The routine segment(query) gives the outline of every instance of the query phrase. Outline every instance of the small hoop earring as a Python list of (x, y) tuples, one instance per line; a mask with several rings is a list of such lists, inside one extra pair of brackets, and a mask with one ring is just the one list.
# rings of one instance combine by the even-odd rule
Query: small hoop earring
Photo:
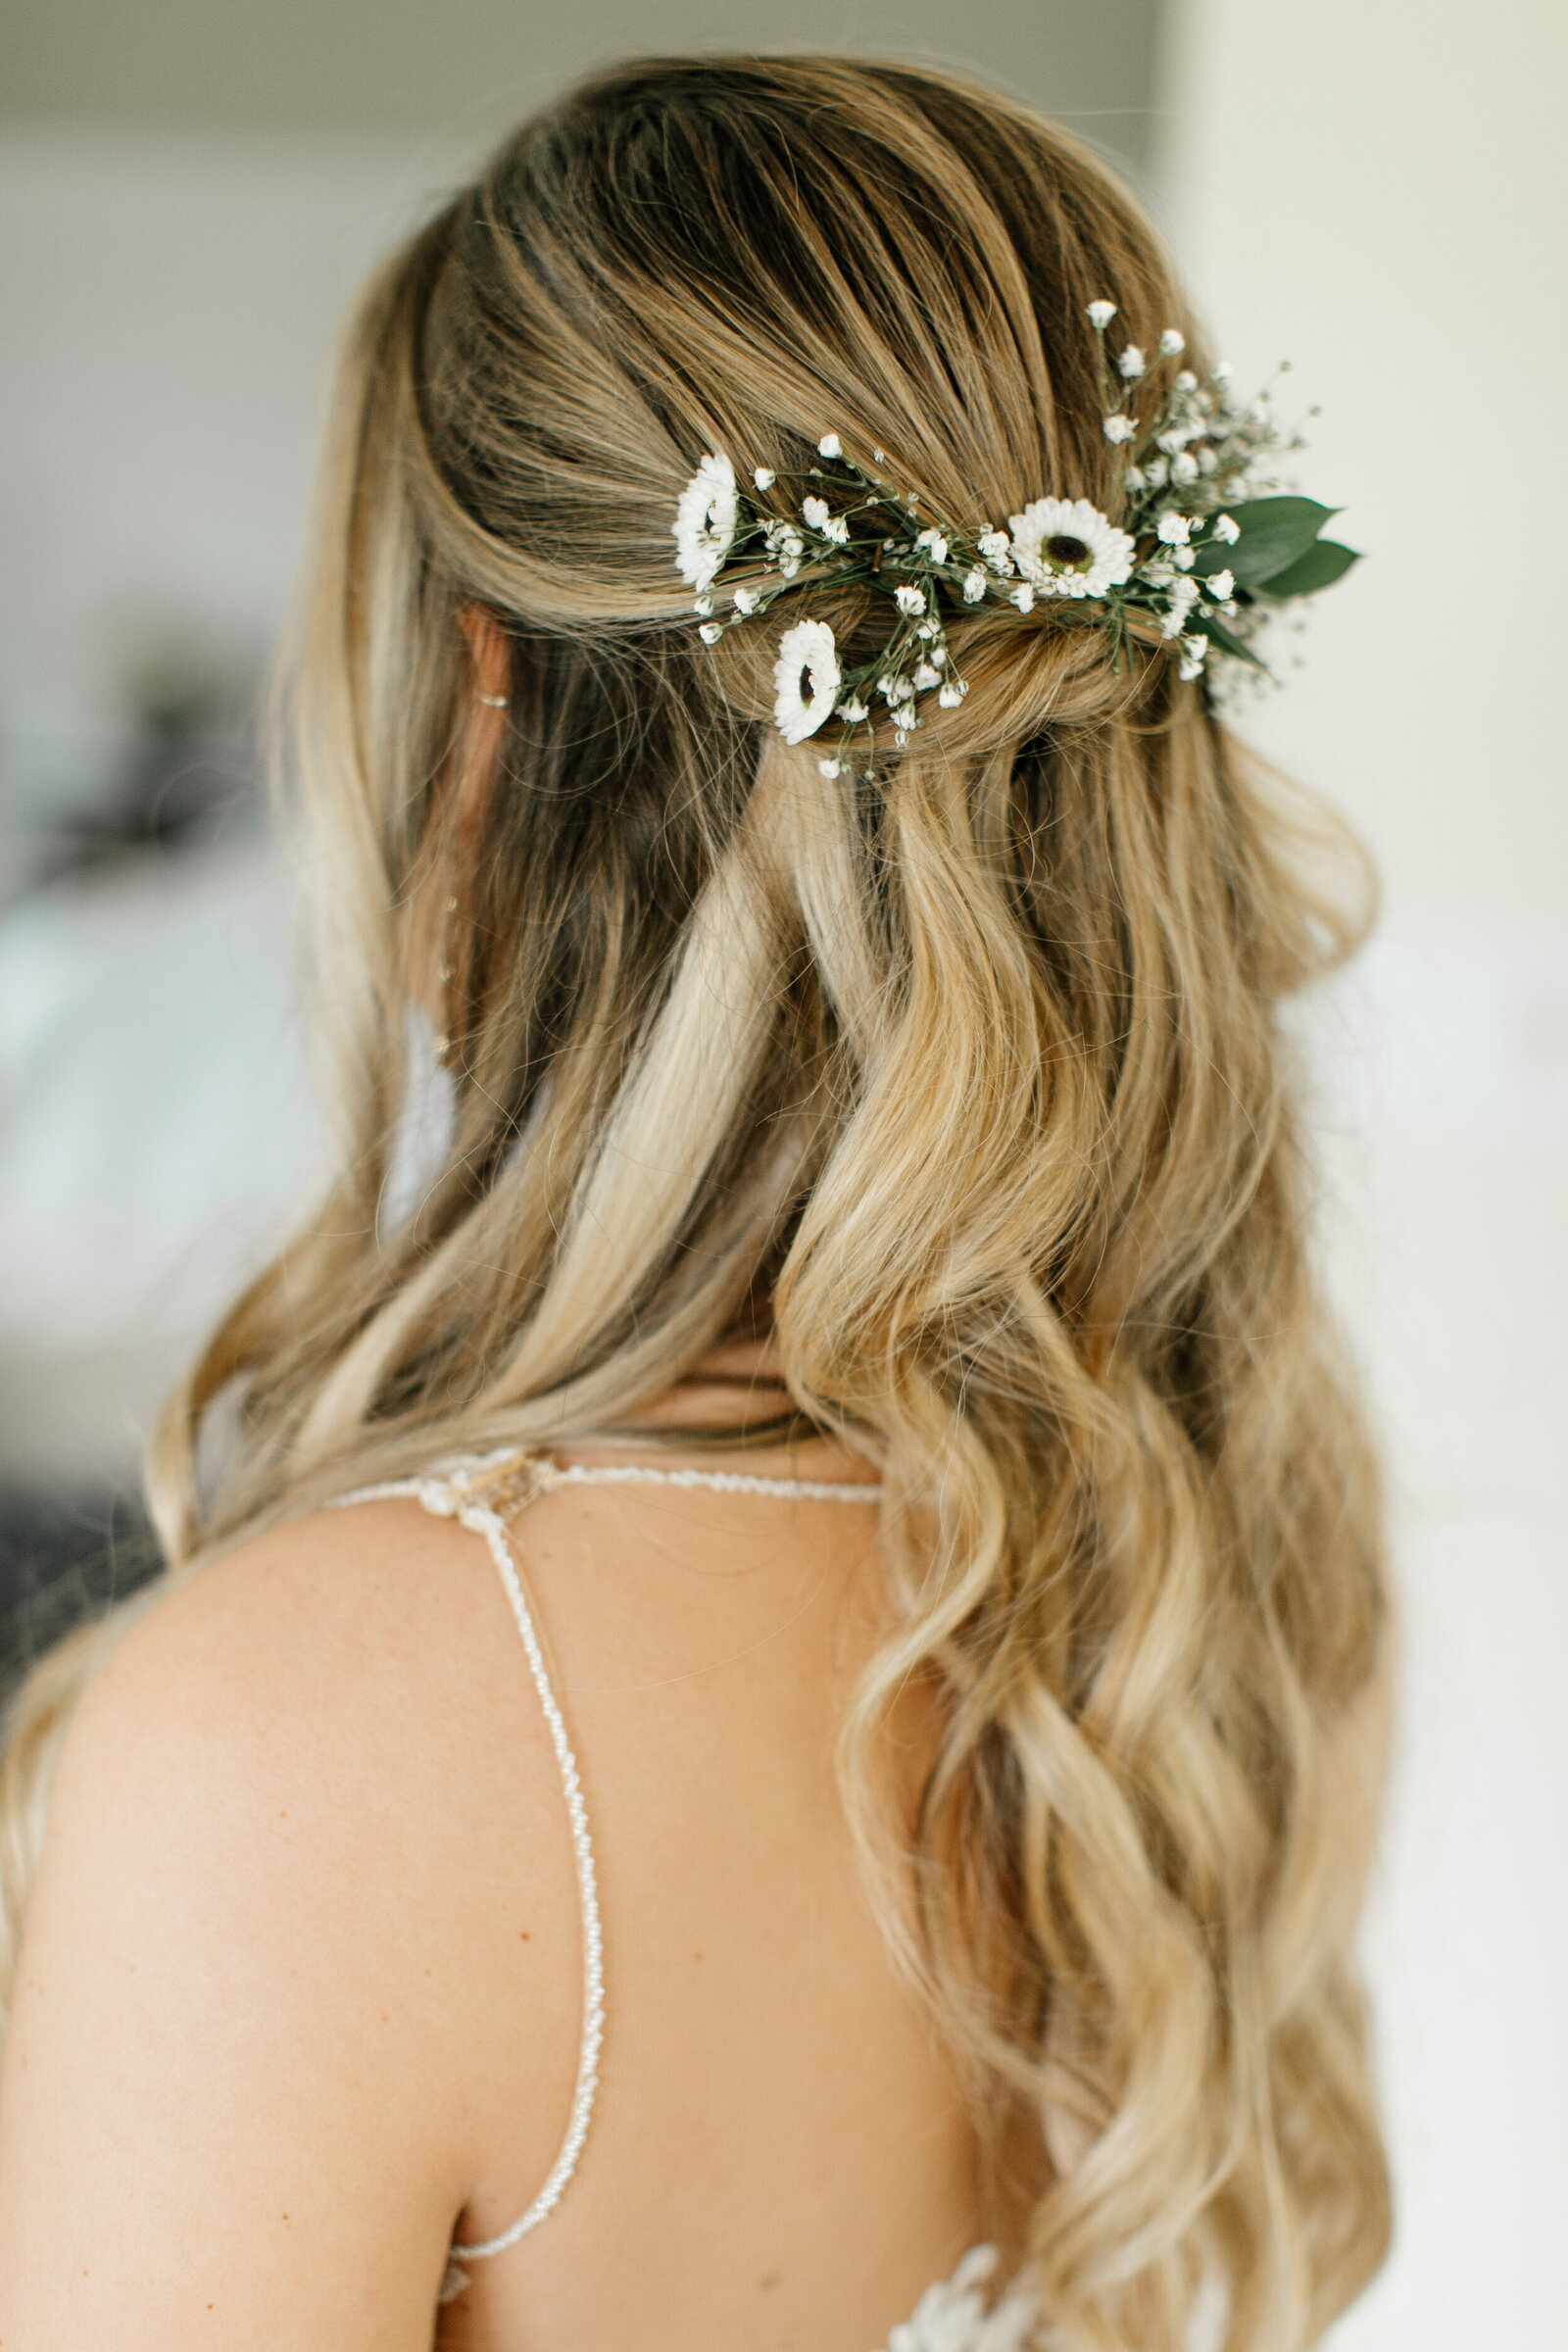
[(505, 710), (510, 708), (510, 696), (494, 696), (479, 694), (476, 699), (482, 706), (493, 709)]

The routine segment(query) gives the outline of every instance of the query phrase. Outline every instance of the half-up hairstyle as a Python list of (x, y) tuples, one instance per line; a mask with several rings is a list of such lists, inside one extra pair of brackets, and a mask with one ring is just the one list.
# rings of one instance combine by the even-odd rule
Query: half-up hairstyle
[[(464, 1447), (620, 1435), (759, 1298), (770, 1298), (799, 1425), (840, 1433), (884, 1465), (884, 1544), (901, 1619), (844, 1724), (843, 1785), (891, 1931), (962, 2058), (997, 2167), (1027, 2189), (1026, 2246), (1061, 2352), (1180, 2352), (1198, 2298), (1221, 2289), (1229, 2352), (1301, 2352), (1365, 2281), (1385, 2249), (1387, 2193), (1350, 1943), (1374, 1810), (1387, 1630), (1376, 1470), (1315, 1295), (1279, 1005), (1351, 947), (1356, 925), (1304, 882), (1307, 826), (1156, 647), (1115, 669), (1102, 632), (991, 611), (949, 622), (970, 696), (932, 717), (878, 782), (828, 776), (770, 727), (769, 630), (702, 645), (669, 534), (677, 497), (703, 455), (798, 473), (826, 430), (887, 461), (929, 512), (983, 527), (1046, 494), (1118, 507), (1085, 306), (1114, 300), (1131, 342), (1198, 333), (1147, 223), (1086, 152), (1027, 112), (934, 74), (836, 59), (636, 65), (592, 82), (524, 129), (379, 272), (348, 334), (322, 479), (318, 556), (289, 671), (285, 733), (338, 1154), (329, 1200), (228, 1315), (168, 1412), (149, 1488), (175, 1573), (345, 1489)], [(415, 903), (450, 889), (451, 1146), (401, 1218), (389, 1206), (407, 1097)], [(45, 1660), (14, 1709), (4, 1792), (7, 1933), (13, 1948), (58, 1734), (106, 1633)], [(947, 1728), (910, 1844), (879, 1800), (879, 1733), (911, 1676), (940, 1694)], [(478, 608), (505, 636), (511, 693), (494, 789), (477, 801), (450, 791), (477, 698), (464, 617)], [(195, 1441), (220, 1393), (236, 1428), (217, 1494), (198, 1494)], [(852, 649), (865, 617), (847, 590), (801, 594)]]

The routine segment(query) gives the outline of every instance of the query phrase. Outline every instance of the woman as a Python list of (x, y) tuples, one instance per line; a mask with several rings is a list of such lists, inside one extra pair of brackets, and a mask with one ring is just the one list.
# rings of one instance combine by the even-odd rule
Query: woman
[[(1352, 927), (1298, 878), (1299, 832), (1219, 724), (1206, 672), (1275, 599), (1344, 568), (1294, 501), (1260, 495), (1272, 428), (1227, 404), (1146, 224), (1089, 157), (1021, 109), (905, 68), (752, 59), (623, 70), (523, 129), (371, 285), (344, 357), (292, 712), (341, 1172), (323, 1208), (230, 1314), (167, 1417), (150, 1481), (172, 1572), (148, 1601), (41, 1665), (14, 1712), (5, 1790), (14, 1997), (0, 2119), (0, 2340), (32, 2346), (647, 2347), (1136, 2347), (1309, 2345), (1381, 2259), (1388, 2204), (1349, 1945), (1376, 1795), (1387, 1644), (1374, 1467), (1314, 1299), (1276, 1006), (1349, 945)], [(406, 1111), (425, 1007), (450, 1080), (450, 1132), (409, 1180)]]

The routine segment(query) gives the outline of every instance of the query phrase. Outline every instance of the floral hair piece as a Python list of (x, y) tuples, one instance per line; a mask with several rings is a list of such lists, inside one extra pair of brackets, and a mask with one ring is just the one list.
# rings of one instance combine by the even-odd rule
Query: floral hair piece
[[(860, 583), (891, 604), (889, 635), (872, 660), (847, 667), (828, 623), (805, 618), (783, 631), (774, 667), (775, 722), (788, 744), (806, 742), (832, 717), (867, 738), (866, 776), (875, 777), (878, 723), (890, 723), (897, 751), (922, 723), (917, 705), (934, 691), (940, 708), (956, 709), (969, 691), (948, 645), (947, 621), (989, 604), (1110, 631), (1113, 667), (1122, 668), (1134, 638), (1172, 646), (1184, 681), (1206, 675), (1212, 656), (1264, 671), (1253, 642), (1280, 604), (1329, 587), (1358, 559), (1355, 551), (1320, 536), (1335, 510), (1284, 491), (1274, 470), (1280, 457), (1304, 445), (1274, 419), (1270, 387), (1245, 408), (1234, 403), (1224, 363), (1202, 382), (1187, 368), (1174, 368), (1156, 414), (1142, 422), (1130, 408), (1136, 386), (1185, 351), (1180, 331), (1165, 329), (1153, 361), (1129, 343), (1108, 363), (1104, 338), (1116, 306), (1097, 300), (1086, 313), (1096, 335), (1105, 439), (1125, 453), (1119, 522), (1082, 499), (1039, 498), (999, 525), (971, 530), (922, 514), (919, 500), (890, 479), (880, 448), (868, 468), (846, 456), (838, 433), (825, 433), (807, 475), (798, 517), (768, 512), (741, 487), (728, 458), (709, 453), (680, 497), (673, 528), (680, 575), (695, 591), (703, 641), (712, 646), (730, 629), (763, 617), (782, 595), (827, 582)], [(758, 466), (751, 479), (759, 498), (776, 489), (781, 475)], [(858, 765), (844, 750), (819, 762), (830, 776)]]

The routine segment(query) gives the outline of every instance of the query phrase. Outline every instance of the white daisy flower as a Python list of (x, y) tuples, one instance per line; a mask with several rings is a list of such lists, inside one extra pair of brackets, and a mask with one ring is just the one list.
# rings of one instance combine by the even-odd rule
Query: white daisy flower
[(1214, 519), (1212, 526), (1213, 535), (1223, 543), (1228, 545), (1237, 543), (1241, 534), (1239, 525), (1231, 514), (1222, 512)]
[(1137, 430), (1135, 420), (1123, 415), (1118, 414), (1105, 416), (1103, 420), (1103, 432), (1106, 439), (1116, 445), (1124, 444), (1134, 438)]
[(1129, 381), (1138, 380), (1146, 371), (1146, 362), (1144, 352), (1136, 345), (1127, 345), (1117, 359), (1117, 367), (1123, 377)]
[(929, 550), (931, 563), (940, 565), (947, 563), (949, 552), (949, 542), (941, 531), (927, 527), (916, 534), (916, 545), (924, 546)]
[(870, 714), (867, 705), (857, 698), (852, 698), (838, 708), (836, 714), (841, 720), (851, 724), (862, 723)]
[(706, 645), (711, 646), (719, 640), (723, 632), (721, 624), (710, 621), (702, 624), (698, 634)]
[(807, 739), (831, 715), (842, 678), (832, 628), (820, 620), (803, 620), (784, 632), (774, 666), (775, 700), (774, 718), (785, 741), (793, 746)]
[(1191, 526), (1189, 518), (1170, 509), (1160, 514), (1156, 525), (1158, 538), (1164, 545), (1173, 546), (1185, 545), (1189, 539)]
[(938, 697), (939, 707), (947, 709), (955, 709), (960, 705), (968, 690), (967, 683), (959, 680), (949, 680), (942, 685)]
[(1206, 583), (1207, 593), (1218, 602), (1222, 604), (1228, 603), (1234, 595), (1235, 581), (1231, 570), (1225, 569), (1211, 574)]
[(1025, 581), (1010, 593), (1010, 600), (1021, 613), (1028, 614), (1032, 612), (1035, 604), (1036, 590), (1032, 583)]
[(1097, 332), (1103, 332), (1116, 315), (1116, 305), (1106, 300), (1101, 299), (1087, 305), (1087, 316)]
[(735, 609), (744, 616), (748, 616), (756, 612), (759, 601), (758, 592), (745, 586), (736, 589), (733, 598)]
[(818, 451), (821, 456), (828, 459), (839, 459), (843, 456), (842, 444), (838, 432), (830, 432), (821, 437), (818, 444)]
[(1179, 355), (1185, 350), (1185, 337), (1180, 331), (1173, 328), (1168, 328), (1162, 331), (1159, 341), (1159, 351), (1161, 355), (1167, 357)]
[(962, 583), (962, 596), (965, 603), (975, 604), (982, 600), (986, 592), (987, 580), (985, 572), (977, 566), (967, 572)]
[(922, 662), (916, 668), (913, 674), (913, 682), (916, 689), (926, 691), (938, 686), (942, 683), (940, 670), (929, 662)]
[(976, 543), (979, 554), (999, 576), (1010, 576), (1012, 569), (1008, 537), (1005, 533), (996, 530), (989, 530), (980, 536)]
[(824, 500), (816, 496), (808, 496), (803, 501), (802, 511), (804, 518), (808, 526), (818, 531), (822, 531), (830, 518), (831, 511)]
[(707, 589), (719, 571), (733, 542), (738, 524), (737, 486), (732, 465), (721, 455), (708, 454), (679, 498), (672, 533), (677, 543), (677, 564), (681, 577), (701, 591)]
[(907, 615), (923, 614), (926, 610), (926, 601), (923, 591), (909, 585), (901, 585), (896, 592), (896, 602), (901, 612)]
[(843, 516), (832, 515), (822, 527), (824, 536), (835, 545), (846, 545), (850, 536), (848, 523)]
[(1135, 542), (1086, 500), (1045, 499), (1037, 501), (1010, 518), (1012, 555), (1019, 574), (1050, 594), (1101, 597), (1131, 577), (1136, 556)]
[(753, 479), (758, 490), (765, 491), (773, 486), (777, 478), (774, 470), (763, 467), (754, 469)]

